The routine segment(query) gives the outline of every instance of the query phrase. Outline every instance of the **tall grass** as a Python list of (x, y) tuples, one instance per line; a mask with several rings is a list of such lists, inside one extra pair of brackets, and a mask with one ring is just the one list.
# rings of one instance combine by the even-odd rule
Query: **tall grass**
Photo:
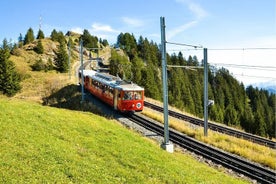
[[(241, 139), (220, 133), (212, 131), (213, 130), (208, 130), (208, 137), (204, 137), (204, 132), (202, 127), (198, 127), (174, 118), (169, 117), (169, 121), (170, 127), (175, 129), (196, 139), (222, 149), (229, 152), (246, 158), (250, 160), (271, 168), (276, 170), (276, 150), (260, 145)], [(163, 122), (163, 114), (159, 113), (145, 107), (143, 114), (152, 118), (160, 122)]]

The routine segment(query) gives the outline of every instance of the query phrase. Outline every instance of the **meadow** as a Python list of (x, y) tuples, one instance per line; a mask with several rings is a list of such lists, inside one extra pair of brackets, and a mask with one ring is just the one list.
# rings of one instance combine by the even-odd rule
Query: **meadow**
[(218, 170), (211, 167), (204, 163), (200, 163), (190, 155), (177, 152), (171, 154), (161, 149), (157, 142), (141, 136), (137, 133), (124, 127), (116, 121), (99, 116), (89, 112), (75, 111), (46, 106), (42, 106), (38, 103), (12, 98), (0, 97), (0, 148), (0, 183), (248, 183), (248, 181), (228, 175), (223, 169)]

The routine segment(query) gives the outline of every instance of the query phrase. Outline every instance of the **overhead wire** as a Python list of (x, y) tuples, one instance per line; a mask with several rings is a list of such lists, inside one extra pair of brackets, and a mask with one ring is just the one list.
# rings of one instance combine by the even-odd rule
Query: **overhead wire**
[(201, 45), (195, 45), (180, 43), (174, 42), (170, 42), (166, 41), (166, 43), (174, 45), (184, 46), (198, 48), (203, 48), (203, 46)]
[(273, 77), (261, 76), (248, 75), (242, 74), (237, 74), (233, 73), (232, 75), (246, 77), (254, 78), (258, 78), (269, 79), (276, 80), (276, 78)]
[(258, 47), (254, 48), (208, 48), (208, 50), (212, 50), (221, 51), (219, 50), (225, 51), (230, 50), (228, 51), (235, 50), (242, 50), (240, 51), (249, 50), (276, 50), (276, 48), (272, 47)]
[[(276, 71), (276, 67), (274, 66), (266, 66), (248, 65), (231, 64), (223, 63), (208, 63), (214, 65), (226, 66), (235, 68), (239, 68), (253, 70)], [(210, 51), (237, 51), (256, 50), (276, 50), (276, 48), (274, 47), (255, 47), (249, 48), (251, 47), (247, 47), (245, 48), (206, 48)], [(203, 49), (203, 46), (199, 45), (194, 45), (181, 43), (171, 42), (166, 41), (166, 43), (173, 45), (184, 46), (189, 47), (193, 47), (193, 49), (183, 49), (175, 50), (177, 49), (167, 50), (168, 51), (176, 52), (187, 51), (198, 51)], [(262, 78), (276, 80), (276, 78), (263, 76), (256, 76), (240, 74), (234, 74), (232, 75), (237, 75), (247, 77)]]
[(209, 63), (209, 64), (222, 66), (226, 66), (236, 68), (250, 69), (261, 70), (272, 71), (276, 71), (276, 67), (272, 66), (265, 66), (249, 65), (243, 65), (235, 64), (219, 63)]

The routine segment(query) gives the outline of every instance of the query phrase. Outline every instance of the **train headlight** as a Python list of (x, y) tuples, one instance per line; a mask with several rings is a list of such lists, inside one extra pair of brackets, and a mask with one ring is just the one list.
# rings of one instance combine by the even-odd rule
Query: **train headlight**
[(137, 103), (136, 106), (139, 110), (140, 109), (142, 105), (140, 104), (142, 103)]

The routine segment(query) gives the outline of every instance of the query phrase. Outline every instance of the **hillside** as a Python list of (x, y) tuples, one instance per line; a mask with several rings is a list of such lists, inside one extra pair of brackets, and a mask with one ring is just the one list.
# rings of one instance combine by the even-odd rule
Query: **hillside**
[(135, 133), (126, 129), (116, 122), (93, 114), (41, 106), (35, 103), (1, 97), (0, 100), (0, 108), (2, 109), (0, 113), (0, 131), (2, 132), (0, 136), (0, 174), (0, 183), (115, 183), (199, 183), (204, 181), (204, 183), (245, 183), (245, 181), (239, 180), (225, 174), (197, 161), (189, 155), (184, 155), (179, 153), (169, 154), (161, 149), (158, 144), (142, 137)]
[[(44, 54), (38, 54), (33, 51), (34, 46), (37, 42), (33, 42), (32, 44), (25, 45), (21, 48), (16, 48), (15, 54), (11, 55), (10, 60), (14, 62), (16, 67), (18, 71), (22, 76), (23, 80), (21, 83), (23, 89), (14, 97), (24, 99), (28, 99), (32, 101), (36, 101), (42, 103), (42, 99), (59, 89), (69, 84), (76, 83), (76, 79), (74, 76), (74, 72), (71, 73), (72, 77), (70, 81), (67, 73), (58, 73), (55, 71), (50, 71), (46, 72), (42, 71), (40, 72), (36, 71), (32, 71), (31, 67), (36, 61), (40, 59), (45, 62), (50, 59), (52, 62), (55, 57), (55, 53), (53, 53), (57, 50), (59, 43), (47, 38), (48, 39), (42, 39), (42, 43), (44, 48)], [(78, 59), (78, 55), (77, 50), (72, 50), (72, 56), (71, 60), (72, 64), (72, 69)]]
[[(124, 128), (115, 121), (106, 119), (90, 113), (85, 113), (79, 110), (91, 110), (91, 103), (81, 107), (79, 102), (80, 98), (76, 85), (77, 80), (73, 75), (70, 80), (67, 73), (62, 74), (54, 71), (40, 72), (32, 71), (30, 66), (39, 58), (45, 61), (49, 58), (53, 59), (53, 53), (58, 44), (48, 39), (43, 39), (42, 43), (45, 50), (45, 54), (39, 55), (32, 50), (32, 44), (16, 50), (17, 54), (11, 56), (11, 60), (15, 63), (16, 67), (24, 79), (21, 84), (23, 88), (15, 97), (11, 98), (0, 96), (0, 108), (5, 110), (0, 111), (0, 131), (5, 133), (0, 135), (1, 156), (0, 163), (0, 183), (99, 183), (179, 183), (183, 182), (190, 183), (196, 183), (204, 181), (215, 183), (223, 177), (222, 183), (228, 182), (235, 183), (245, 182), (236, 179), (212, 168), (205, 164), (199, 163), (191, 156), (178, 153), (170, 155), (160, 149), (158, 144), (142, 137)], [(45, 102), (45, 97), (51, 96), (51, 105), (78, 111), (73, 111), (42, 106), (40, 104)], [(76, 63), (77, 57), (71, 62)], [(77, 51), (73, 51), (75, 55), (78, 56)]]

